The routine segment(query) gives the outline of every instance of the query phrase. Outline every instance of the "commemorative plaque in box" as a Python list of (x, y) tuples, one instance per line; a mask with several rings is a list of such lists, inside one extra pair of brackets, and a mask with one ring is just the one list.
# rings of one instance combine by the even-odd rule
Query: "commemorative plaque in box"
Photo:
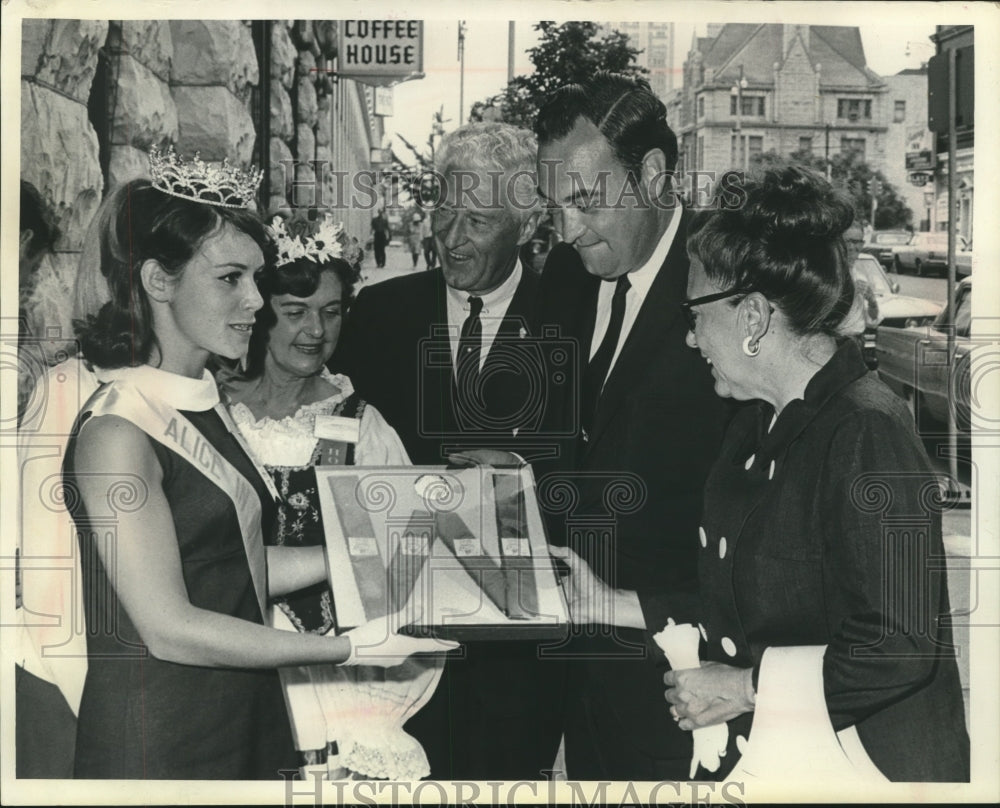
[(338, 631), (350, 629), (386, 614), (403, 612), (409, 625), (400, 630), (410, 634), (458, 640), (481, 639), (556, 639), (566, 636), (569, 620), (565, 597), (549, 554), (530, 467), (502, 468), (483, 467), (455, 470), (438, 467), (381, 467), (317, 466), (316, 475), (326, 537), (329, 578), (333, 594), (334, 616)]

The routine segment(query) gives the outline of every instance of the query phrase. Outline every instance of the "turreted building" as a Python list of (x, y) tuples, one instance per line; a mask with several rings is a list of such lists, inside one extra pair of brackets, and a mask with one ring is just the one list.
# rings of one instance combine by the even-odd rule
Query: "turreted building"
[(875, 168), (881, 168), (886, 160), (888, 123), (892, 118), (885, 81), (867, 67), (859, 27), (737, 23), (708, 25), (708, 37), (695, 36), (683, 69), (683, 84), (678, 120), (672, 121), (680, 137), (683, 169), (716, 171), (747, 165), (752, 154), (772, 151), (785, 155), (802, 150), (827, 158), (839, 152), (856, 151)]

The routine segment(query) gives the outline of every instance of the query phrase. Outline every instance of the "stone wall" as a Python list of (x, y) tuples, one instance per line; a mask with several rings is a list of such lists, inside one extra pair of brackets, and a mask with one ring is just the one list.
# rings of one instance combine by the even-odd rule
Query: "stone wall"
[(256, 52), (248, 23), (243, 21), (207, 20), (176, 20), (169, 23), (174, 49), (170, 78), (173, 97), (177, 108), (178, 130), (177, 149), (186, 156), (198, 152), (205, 161), (220, 161), (227, 158), (233, 163), (245, 165), (252, 160), (256, 134), (250, 112), (251, 91), (259, 82)]
[(136, 178), (148, 176), (148, 153), (151, 145), (161, 146), (176, 142), (178, 137), (178, 110), (172, 94), (170, 84), (174, 47), (170, 24), (166, 21), (113, 21), (109, 27), (108, 43), (110, 87), (109, 98), (110, 119), (108, 185), (112, 188)]
[(99, 51), (107, 39), (109, 24), (105, 21), (24, 19), (21, 70), (21, 178), (33, 183), (54, 214), (61, 232), (53, 253), (40, 264), (34, 293), (25, 306), (29, 329), (34, 338), (49, 340), (32, 346), (44, 353), (46, 362), (58, 359), (72, 335), (72, 293), (78, 261), (86, 229), (101, 200), (105, 185), (100, 166), (97, 134), (89, 121), (87, 104), (98, 65)]
[[(369, 114), (366, 99), (372, 90), (349, 79), (335, 80), (330, 70), (331, 58), (335, 55), (337, 22), (294, 20), (286, 23), (277, 21), (273, 24), (271, 42), (271, 127), (268, 214), (301, 215), (312, 205), (344, 222), (346, 231), (364, 242), (369, 234), (372, 211), (366, 209), (367, 195), (363, 193), (352, 199), (350, 192), (357, 172), (370, 170), (370, 146), (381, 145), (381, 124)], [(338, 181), (333, 172), (347, 172), (346, 183)]]

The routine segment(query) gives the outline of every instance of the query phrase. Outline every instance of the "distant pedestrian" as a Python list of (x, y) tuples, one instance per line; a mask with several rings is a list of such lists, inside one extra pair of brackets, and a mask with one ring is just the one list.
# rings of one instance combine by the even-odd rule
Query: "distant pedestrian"
[(412, 259), (412, 266), (416, 270), (421, 251), (421, 243), (422, 239), (421, 232), (423, 217), (418, 211), (414, 210), (411, 214), (408, 214), (406, 239)]
[(436, 250), (429, 216), (425, 214), (420, 226), (421, 243), (425, 260), (427, 270), (432, 270), (436, 267), (437, 257)]
[(384, 210), (380, 210), (372, 220), (373, 245), (377, 268), (384, 268), (386, 263), (386, 254), (385, 249), (391, 239), (391, 230)]

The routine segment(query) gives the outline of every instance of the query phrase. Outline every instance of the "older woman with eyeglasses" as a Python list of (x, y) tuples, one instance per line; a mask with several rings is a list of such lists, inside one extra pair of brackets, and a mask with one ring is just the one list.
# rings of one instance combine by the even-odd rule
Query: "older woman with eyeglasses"
[[(690, 329), (687, 342), (709, 362), (718, 395), (751, 402), (735, 416), (706, 485), (699, 568), (703, 606), (701, 667), (669, 671), (665, 676), (666, 697), (682, 730), (729, 722), (729, 749), (719, 772), (726, 773), (753, 741), (751, 726), (759, 694), (771, 700), (777, 682), (801, 662), (793, 687), (777, 695), (786, 706), (811, 672), (821, 684), (820, 711), (844, 744), (844, 731), (853, 728), (866, 754), (885, 778), (896, 781), (963, 781), (969, 778), (969, 744), (950, 630), (939, 619), (950, 611), (945, 570), (931, 568), (931, 558), (944, 559), (937, 481), (903, 404), (866, 368), (857, 344), (840, 333), (858, 305), (843, 235), (853, 217), (850, 201), (817, 175), (803, 168), (772, 168), (742, 183), (743, 205), (704, 211), (687, 235), (691, 266), (684, 309)], [(669, 615), (648, 616), (651, 628), (662, 628)]]

